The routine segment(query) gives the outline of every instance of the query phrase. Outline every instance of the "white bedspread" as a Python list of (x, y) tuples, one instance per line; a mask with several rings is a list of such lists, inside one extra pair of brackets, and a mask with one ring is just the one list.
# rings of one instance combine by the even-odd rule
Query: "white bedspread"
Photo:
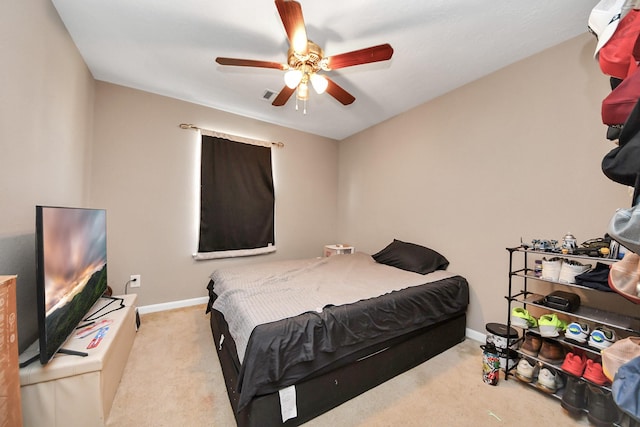
[(294, 316), (310, 311), (322, 311), (324, 306), (347, 304), (383, 295), (389, 292), (440, 280), (456, 275), (443, 270), (424, 275), (407, 271), (377, 263), (370, 255), (360, 252), (349, 255), (335, 255), (331, 257), (261, 263), (249, 266), (228, 267), (216, 270), (210, 276), (214, 283), (214, 291), (218, 296), (212, 307), (221, 312), (229, 326), (229, 330), (236, 344), (239, 360), (243, 361), (246, 347), (251, 333), (256, 326)]

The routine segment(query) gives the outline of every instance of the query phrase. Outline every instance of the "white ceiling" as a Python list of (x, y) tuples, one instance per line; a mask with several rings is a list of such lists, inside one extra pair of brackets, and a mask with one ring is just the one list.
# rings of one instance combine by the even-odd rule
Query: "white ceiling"
[(295, 109), (295, 95), (281, 108), (262, 98), (266, 89), (278, 93), (284, 85), (283, 70), (221, 66), (214, 61), (217, 56), (286, 62), (288, 41), (274, 2), (270, 0), (221, 1), (217, 0), (51, 0), (95, 79), (170, 97), (340, 140), (519, 60), (586, 32), (588, 16), (598, 0), (394, 0), (300, 0), (309, 39), (320, 45), (328, 56), (390, 42), (394, 50), (392, 60), (329, 71), (329, 77), (357, 98), (353, 104), (345, 107), (327, 94), (317, 95), (312, 90), (305, 115)]

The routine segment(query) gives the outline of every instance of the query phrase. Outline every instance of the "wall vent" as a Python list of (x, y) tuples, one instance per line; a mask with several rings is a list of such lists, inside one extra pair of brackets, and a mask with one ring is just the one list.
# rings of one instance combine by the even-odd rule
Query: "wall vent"
[(276, 94), (276, 92), (269, 89), (266, 89), (263, 94), (262, 99), (266, 101), (270, 101), (272, 97)]

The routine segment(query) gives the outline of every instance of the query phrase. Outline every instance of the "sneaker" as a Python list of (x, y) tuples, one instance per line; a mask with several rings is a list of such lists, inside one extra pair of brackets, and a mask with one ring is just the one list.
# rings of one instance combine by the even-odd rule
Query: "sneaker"
[(611, 391), (602, 389), (588, 384), (587, 391), (587, 415), (590, 422), (597, 426), (612, 426), (617, 420), (620, 415), (613, 399)]
[(610, 347), (616, 340), (616, 336), (614, 331), (610, 329), (601, 326), (596, 328), (591, 332), (588, 343), (589, 346), (601, 350)]
[(563, 261), (562, 258), (555, 257), (547, 260), (543, 257), (542, 264), (542, 269), (541, 278), (554, 281), (558, 281)]
[(517, 366), (515, 374), (516, 378), (524, 382), (531, 383), (533, 380), (534, 375), (534, 371), (536, 367), (536, 364), (532, 364), (530, 361), (523, 357), (519, 362)]
[(511, 315), (511, 321), (512, 325), (526, 329), (531, 328), (538, 326), (537, 320), (532, 316), (531, 316), (527, 310), (521, 307), (513, 307)]
[(567, 353), (567, 354), (563, 363), (561, 366), (561, 369), (566, 372), (577, 377), (581, 377), (585, 371), (587, 360), (585, 356), (571, 353)]
[(538, 355), (539, 352), (542, 345), (542, 338), (533, 334), (529, 333), (525, 335), (525, 340), (519, 350), (526, 354), (534, 357)]
[(575, 276), (583, 273), (591, 269), (591, 264), (584, 265), (577, 261), (571, 260), (565, 260), (562, 264), (558, 280), (560, 282), (575, 284)]
[(567, 326), (566, 322), (558, 318), (557, 314), (553, 313), (551, 314), (546, 314), (541, 316), (538, 321), (540, 333), (543, 337), (555, 337), (559, 335), (559, 331), (563, 331), (566, 330)]
[(566, 388), (562, 396), (561, 406), (574, 416), (582, 413), (587, 405), (587, 385), (585, 381), (576, 377), (568, 376)]
[(540, 370), (536, 384), (537, 387), (543, 391), (549, 393), (554, 393), (558, 390), (557, 377), (557, 373), (552, 369), (543, 366)]
[(552, 364), (560, 364), (564, 362), (565, 356), (565, 351), (562, 345), (554, 341), (548, 340), (543, 340), (542, 346), (538, 355), (538, 358), (545, 362)]
[(576, 322), (571, 322), (567, 327), (565, 334), (565, 339), (581, 344), (586, 343), (589, 337), (590, 333), (590, 329), (588, 324)]
[(586, 362), (586, 367), (583, 376), (583, 378), (589, 381), (598, 385), (604, 386), (610, 384), (609, 379), (605, 376), (603, 372), (602, 365), (588, 358)]

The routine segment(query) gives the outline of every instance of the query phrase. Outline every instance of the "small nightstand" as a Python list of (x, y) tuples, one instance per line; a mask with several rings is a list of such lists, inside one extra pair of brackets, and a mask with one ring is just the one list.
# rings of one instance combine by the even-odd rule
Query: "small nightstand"
[(339, 254), (352, 254), (355, 252), (355, 248), (351, 246), (342, 244), (336, 244), (332, 245), (328, 245), (324, 246), (324, 251), (323, 256), (326, 257)]

